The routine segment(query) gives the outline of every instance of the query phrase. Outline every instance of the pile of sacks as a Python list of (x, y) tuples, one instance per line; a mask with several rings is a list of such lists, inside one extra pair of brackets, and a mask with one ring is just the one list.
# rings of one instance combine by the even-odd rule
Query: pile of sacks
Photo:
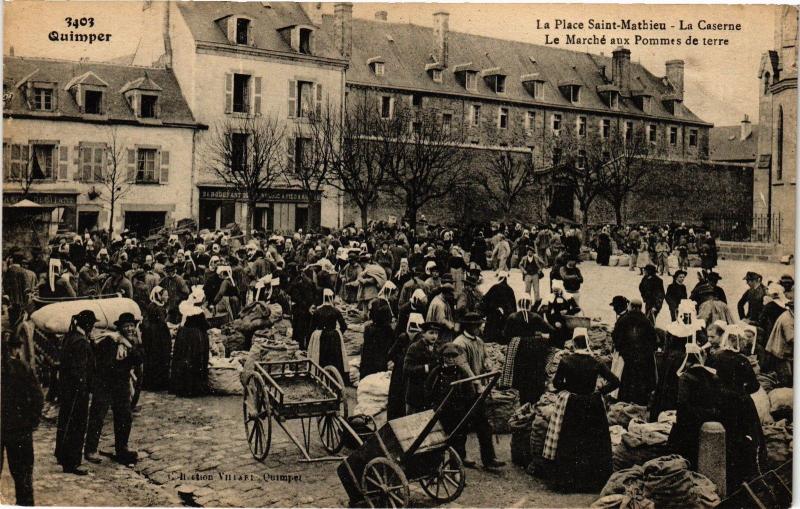
[(485, 346), (486, 359), (485, 361), (486, 365), (490, 371), (501, 371), (501, 373), (505, 363), (507, 345), (500, 345), (496, 343), (486, 343)]
[(674, 412), (662, 412), (657, 422), (647, 422), (637, 419), (629, 421), (626, 432), (621, 434), (620, 442), (612, 447), (613, 466), (615, 471), (625, 469), (636, 465), (640, 465), (648, 461), (668, 453), (667, 441), (676, 417)]
[(241, 381), (241, 375), (243, 367), (239, 359), (235, 357), (231, 358), (217, 357), (216, 356), (209, 359), (209, 366), (208, 381), (210, 390), (213, 394), (226, 395), (239, 395), (243, 394), (243, 387)]
[(530, 442), (530, 452), (533, 457), (541, 457), (545, 439), (550, 420), (555, 412), (558, 395), (554, 392), (547, 392), (542, 395), (533, 408), (533, 417), (531, 425)]
[(770, 405), (770, 413), (775, 420), (787, 419), (791, 420), (793, 413), (793, 388), (782, 387), (773, 390), (768, 393)]
[(495, 434), (506, 434), (512, 432), (509, 423), (519, 403), (519, 392), (515, 389), (500, 389), (494, 388), (489, 395), (485, 403), (488, 420)]
[(276, 321), (282, 317), (282, 310), (280, 305), (276, 304), (271, 305), (260, 301), (256, 301), (242, 308), (238, 318), (228, 324), (234, 329), (244, 334), (248, 334), (269, 327), (272, 321)]
[(715, 484), (706, 477), (689, 469), (689, 461), (678, 455), (669, 455), (656, 458), (634, 467), (616, 472), (611, 476), (600, 494), (600, 498), (590, 506), (594, 508), (616, 509), (629, 508), (660, 508), (701, 509), (715, 507), (721, 503)]
[(348, 365), (348, 373), (351, 384), (357, 388), (360, 380), (360, 367), (361, 357), (357, 356), (349, 360)]
[(231, 352), (244, 350), (245, 340), (245, 336), (229, 324), (225, 324), (221, 329), (215, 328), (209, 329), (208, 334), (212, 352), (220, 352), (214, 355), (225, 357)]
[(391, 373), (389, 371), (370, 374), (359, 382), (357, 393), (357, 404), (354, 410), (354, 415), (362, 414), (374, 417), (386, 410), (388, 403), (389, 388)]
[(607, 413), (609, 426), (613, 426), (617, 425), (627, 429), (630, 422), (635, 419), (645, 423), (648, 420), (649, 414), (647, 407), (626, 402), (617, 402), (608, 406)]
[(272, 329), (258, 331), (254, 334), (250, 353), (259, 356), (259, 361), (276, 361), (293, 360), (298, 358), (299, 344), (291, 338), (277, 334)]
[(590, 344), (596, 358), (608, 366), (610, 366), (612, 357), (613, 345), (611, 330), (607, 324), (602, 323), (592, 324), (588, 331)]
[(757, 374), (757, 379), (759, 383), (764, 390), (768, 392), (779, 386), (779, 382), (776, 373), (772, 372), (767, 373), (761, 373)]
[(512, 435), (510, 444), (512, 462), (518, 466), (527, 467), (533, 459), (531, 451), (531, 435), (533, 423), (535, 416), (535, 407), (530, 403), (526, 403), (515, 410), (508, 423)]
[(761, 469), (764, 471), (771, 470), (776, 468), (792, 458), (793, 444), (792, 432), (794, 426), (783, 419), (771, 424), (764, 425), (762, 428), (766, 444), (767, 452), (767, 461), (768, 465)]

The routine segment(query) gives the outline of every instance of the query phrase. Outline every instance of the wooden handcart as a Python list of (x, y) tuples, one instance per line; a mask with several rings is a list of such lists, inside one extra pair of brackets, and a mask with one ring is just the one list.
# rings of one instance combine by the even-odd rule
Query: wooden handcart
[[(425, 493), (438, 503), (452, 502), (462, 494), (466, 481), (462, 459), (450, 444), (468, 422), (474, 411), (486, 398), (498, 380), (500, 371), (489, 373), (452, 382), (449, 393), (436, 410), (429, 410), (389, 421), (341, 463), (336, 471), (353, 504), (364, 501), (371, 507), (404, 507), (408, 505), (410, 497), (409, 483), (418, 482)], [(439, 418), (447, 402), (459, 384), (485, 381), (486, 385), (457, 426), (449, 434), (444, 431)]]
[[(273, 421), (282, 429), (303, 455), (301, 462), (342, 460), (344, 456), (333, 456), (342, 449), (346, 432), (357, 439), (359, 438), (346, 421), (348, 411), (343, 381), (338, 371), (330, 365), (323, 369), (311, 359), (283, 361), (256, 363), (252, 374), (247, 377), (243, 394), (243, 415), (246, 435), (252, 455), (256, 460), (263, 461), (269, 453), (271, 442)], [(312, 457), (309, 452), (312, 432), (312, 419), (316, 422), (317, 433), (328, 456)], [(286, 421), (300, 419), (302, 428), (302, 439), (298, 439), (286, 426)]]

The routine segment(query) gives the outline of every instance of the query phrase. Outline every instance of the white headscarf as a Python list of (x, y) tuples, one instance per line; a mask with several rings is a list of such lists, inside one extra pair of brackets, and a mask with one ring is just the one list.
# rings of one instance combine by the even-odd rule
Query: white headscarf
[(589, 336), (587, 328), (583, 327), (576, 327), (573, 331), (572, 339), (574, 344), (574, 339), (581, 336), (585, 338), (586, 345), (585, 349), (577, 349), (573, 350), (577, 353), (580, 352), (584, 352), (594, 356), (594, 353), (591, 347), (590, 342)]
[(187, 299), (179, 304), (179, 311), (182, 316), (181, 325), (182, 327), (184, 325), (187, 317), (202, 314), (204, 310), (198, 305), (205, 300), (205, 294), (201, 285), (194, 285), (190, 294)]
[(150, 301), (160, 307), (164, 306), (165, 302), (162, 302), (159, 298), (164, 289), (163, 287), (156, 285), (151, 291), (149, 295)]

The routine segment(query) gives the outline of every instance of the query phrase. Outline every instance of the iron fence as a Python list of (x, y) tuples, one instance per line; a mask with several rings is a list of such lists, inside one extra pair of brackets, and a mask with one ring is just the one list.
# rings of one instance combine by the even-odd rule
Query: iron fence
[(775, 243), (780, 243), (781, 237), (782, 218), (780, 213), (772, 214), (758, 214), (743, 216), (710, 216), (702, 218), (704, 226), (711, 230), (717, 239), (725, 241)]

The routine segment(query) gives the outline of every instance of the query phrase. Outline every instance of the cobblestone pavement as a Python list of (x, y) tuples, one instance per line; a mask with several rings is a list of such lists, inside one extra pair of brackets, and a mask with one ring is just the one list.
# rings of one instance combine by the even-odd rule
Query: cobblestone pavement
[[(132, 468), (116, 465), (106, 458), (101, 465), (86, 465), (92, 474), (85, 477), (62, 474), (53, 457), (55, 430), (52, 421), (45, 421), (35, 435), (36, 468), (34, 480), (37, 505), (106, 506), (160, 506), (193, 505), (226, 507), (235, 506), (313, 506), (318, 507), (347, 505), (347, 498), (335, 472), (337, 463), (299, 463), (300, 454), (278, 426), (273, 426), (271, 451), (263, 464), (252, 458), (245, 438), (241, 412), (241, 398), (233, 396), (184, 399), (161, 393), (144, 393), (140, 402), (141, 410), (135, 415), (130, 447), (140, 450), (140, 462)], [(496, 446), (499, 458), (509, 463), (505, 470), (496, 474), (481, 470), (467, 470), (467, 487), (458, 501), (448, 506), (493, 507), (586, 507), (597, 497), (592, 494), (560, 494), (551, 492), (541, 483), (510, 463), (509, 435), (499, 436)], [(586, 284), (580, 300), (588, 315), (610, 320), (614, 318), (608, 303), (614, 294), (637, 295), (640, 277), (624, 267), (597, 267), (592, 261), (581, 265)], [(725, 261), (718, 270), (723, 276), (722, 286), (734, 304), (746, 287), (742, 279), (747, 270), (757, 270), (768, 280), (795, 268), (772, 264)], [(13, 503), (13, 485), (7, 467), (0, 477), (0, 503)], [(113, 447), (113, 427), (109, 415), (100, 449)], [(419, 507), (431, 502), (418, 487), (412, 487), (412, 502)], [(477, 441), (471, 436), (468, 447), (470, 458), (478, 459)], [(518, 290), (521, 284), (519, 273), (512, 273), (511, 284)], [(311, 454), (324, 454), (314, 435)], [(178, 491), (192, 491), (192, 499), (181, 499)], [(293, 421), (289, 427), (300, 437), (299, 423)], [(693, 286), (697, 278), (691, 274), (688, 286)], [(666, 321), (664, 308), (659, 318), (660, 323)], [(278, 476), (287, 476), (293, 481), (283, 480)], [(492, 275), (486, 274), (487, 284)]]

